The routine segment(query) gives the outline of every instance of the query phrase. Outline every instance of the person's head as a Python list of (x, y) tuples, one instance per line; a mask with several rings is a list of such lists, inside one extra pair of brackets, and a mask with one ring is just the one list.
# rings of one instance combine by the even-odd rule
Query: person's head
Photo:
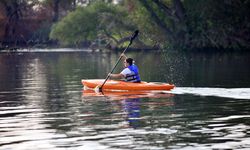
[(133, 59), (131, 58), (127, 58), (124, 62), (125, 67), (131, 66), (133, 63)]

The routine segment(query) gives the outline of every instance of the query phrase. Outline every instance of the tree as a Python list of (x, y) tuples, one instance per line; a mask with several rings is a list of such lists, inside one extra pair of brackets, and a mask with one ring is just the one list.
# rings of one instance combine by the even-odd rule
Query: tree
[(4, 29), (4, 37), (3, 37), (5, 40), (4, 42), (9, 42), (5, 39), (7, 39), (13, 42), (14, 40), (15, 42), (16, 29), (19, 24), (20, 19), (22, 15), (21, 8), (26, 6), (26, 3), (22, 2), (23, 1), (11, 0), (3, 0), (1, 1), (0, 2), (0, 6), (1, 4), (3, 8), (3, 12), (2, 12), (6, 18)]
[(82, 1), (84, 0), (79, 1), (81, 0), (43, 0), (45, 1), (41, 1), (42, 5), (45, 5), (43, 6), (47, 8), (49, 7), (53, 12), (53, 17), (52, 21), (55, 22), (56, 22), (61, 18), (65, 16), (68, 12), (68, 11), (72, 11), (76, 9), (77, 4), (86, 4), (87, 2), (86, 0)]
[[(192, 49), (197, 48), (201, 49), (206, 48), (211, 48), (224, 49), (231, 48), (233, 49), (250, 48), (249, 36), (250, 28), (249, 24), (250, 20), (249, 11), (250, 1), (246, 0), (235, 1), (227, 0), (224, 1), (208, 0), (201, 1), (197, 0), (182, 1), (178, 0), (138, 0), (140, 2), (135, 10), (134, 14), (138, 14), (140, 5), (146, 10), (146, 13), (140, 15), (144, 17), (146, 15), (153, 21), (149, 30), (154, 30), (153, 26), (157, 26), (157, 27), (160, 32), (156, 32), (163, 40), (168, 41), (166, 45), (171, 45), (176, 48), (187, 49)], [(141, 26), (146, 26), (141, 24), (146, 22), (136, 22)], [(155, 41), (159, 41), (161, 43), (165, 43), (153, 38), (151, 38)]]
[(65, 45), (79, 45), (85, 41), (92, 41), (98, 38), (102, 38), (106, 40), (106, 44), (110, 43), (114, 43), (118, 45), (122, 43), (119, 39), (129, 34), (129, 30), (133, 30), (133, 25), (126, 22), (123, 19), (127, 17), (127, 13), (122, 9), (112, 3), (108, 3), (100, 1), (92, 2), (86, 7), (78, 7), (75, 11), (70, 13), (58, 23), (53, 26), (50, 36), (52, 39), (56, 39), (60, 41)]
[(68, 12), (74, 10), (77, 3), (83, 3), (83, 0), (46, 0), (40, 1), (28, 0), (0, 0), (0, 15), (1, 19), (0, 34), (1, 45), (5, 47), (15, 47), (24, 46), (42, 43), (48, 43), (49, 39), (48, 37), (50, 32), (50, 29), (53, 23), (53, 22), (57, 22), (60, 18), (65, 16)]

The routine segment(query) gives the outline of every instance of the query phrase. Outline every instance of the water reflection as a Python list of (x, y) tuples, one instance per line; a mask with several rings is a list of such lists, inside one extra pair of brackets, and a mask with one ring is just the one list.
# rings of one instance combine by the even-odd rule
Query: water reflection
[[(98, 111), (93, 110), (94, 115), (89, 120), (97, 123), (94, 126), (89, 124), (89, 121), (84, 123), (84, 128), (89, 127), (95, 130), (99, 131), (98, 137), (105, 137), (98, 141), (110, 147), (114, 147), (118, 149), (136, 149), (140, 148), (145, 149), (160, 149), (165, 148), (161, 145), (167, 142), (168, 137), (174, 136), (177, 132), (177, 130), (170, 126), (167, 126), (166, 123), (155, 126), (157, 121), (159, 123), (161, 119), (165, 121), (167, 117), (170, 113), (169, 119), (170, 118), (174, 117), (173, 113), (170, 109), (174, 107), (174, 103), (173, 101), (174, 95), (170, 94), (147, 92), (132, 92), (112, 92), (96, 93), (90, 90), (84, 90), (82, 96), (83, 105), (91, 107), (97, 109), (103, 113), (95, 113)], [(96, 108), (97, 106), (101, 105), (101, 107)], [(148, 139), (156, 139), (153, 141)]]
[[(220, 54), (203, 55), (199, 54), (167, 54), (142, 52), (128, 53), (129, 57), (135, 58), (140, 69), (144, 81), (171, 81), (179, 86), (170, 93), (109, 93), (97, 95), (82, 91), (81, 79), (98, 78), (104, 78), (110, 70), (120, 53), (92, 53), (88, 52), (52, 53), (26, 53), (0, 54), (0, 149), (73, 149), (187, 149), (249, 149), (250, 118), (249, 83), (249, 54), (228, 55)], [(204, 88), (196, 88), (200, 85)], [(117, 71), (121, 70), (118, 65)], [(224, 87), (235, 87), (229, 89)]]
[(168, 99), (174, 96), (173, 94), (158, 92), (160, 91), (105, 91), (98, 93), (97, 93), (92, 90), (83, 90), (82, 95), (82, 97), (83, 103), (90, 102), (94, 102), (100, 100), (105, 100), (111, 103), (113, 109), (118, 112), (116, 114), (121, 114), (125, 121), (121, 121), (120, 125), (124, 127), (131, 127), (135, 129), (142, 127), (140, 126), (140, 122), (142, 119), (140, 113), (140, 107), (145, 107), (145, 103), (147, 107), (152, 110), (157, 109), (157, 107), (166, 106), (172, 106), (173, 102), (168, 100), (159, 102), (141, 102), (142, 98), (163, 98)]

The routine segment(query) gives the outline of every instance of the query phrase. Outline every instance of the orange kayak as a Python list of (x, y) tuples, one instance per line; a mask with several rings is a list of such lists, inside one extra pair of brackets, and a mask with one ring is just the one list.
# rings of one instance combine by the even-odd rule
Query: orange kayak
[[(107, 80), (107, 81), (103, 87), (101, 88), (104, 90), (118, 90), (135, 91), (140, 91), (138, 90), (144, 91), (161, 90), (170, 90), (174, 88), (175, 87), (173, 84), (154, 82), (148, 82), (134, 83), (122, 81), (114, 80)], [(96, 88), (98, 85), (99, 87), (103, 84), (104, 80), (105, 79), (91, 79), (87, 80), (82, 80), (82, 83), (85, 89), (89, 88), (92, 89)]]

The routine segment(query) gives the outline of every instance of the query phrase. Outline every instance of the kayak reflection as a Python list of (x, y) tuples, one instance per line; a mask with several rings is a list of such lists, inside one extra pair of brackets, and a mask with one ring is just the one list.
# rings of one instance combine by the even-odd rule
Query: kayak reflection
[(120, 100), (136, 98), (146, 98), (144, 97), (153, 98), (167, 98), (175, 96), (173, 95), (175, 94), (166, 93), (159, 91), (105, 91), (96, 93), (95, 91), (91, 90), (83, 90), (82, 93), (82, 98), (86, 100), (89, 99), (91, 99), (91, 97), (106, 97), (111, 100)]
[[(156, 92), (138, 91), (105, 91), (102, 93), (96, 93), (92, 90), (83, 90), (82, 95), (82, 99), (84, 103), (95, 103), (99, 101), (101, 102), (104, 100), (108, 102), (111, 106), (112, 109), (115, 114), (111, 118), (117, 120), (114, 118), (116, 118), (121, 121), (118, 126), (125, 128), (130, 127), (135, 129), (138, 128), (144, 124), (143, 121), (148, 118), (146, 118), (142, 117), (141, 110), (146, 108), (152, 110), (157, 109), (157, 107), (167, 106), (171, 106), (174, 104), (173, 103), (170, 98), (174, 96), (173, 94)], [(151, 98), (155, 99), (156, 98), (160, 98), (162, 99), (156, 102), (151, 100)], [(118, 116), (116, 115), (119, 114)]]

